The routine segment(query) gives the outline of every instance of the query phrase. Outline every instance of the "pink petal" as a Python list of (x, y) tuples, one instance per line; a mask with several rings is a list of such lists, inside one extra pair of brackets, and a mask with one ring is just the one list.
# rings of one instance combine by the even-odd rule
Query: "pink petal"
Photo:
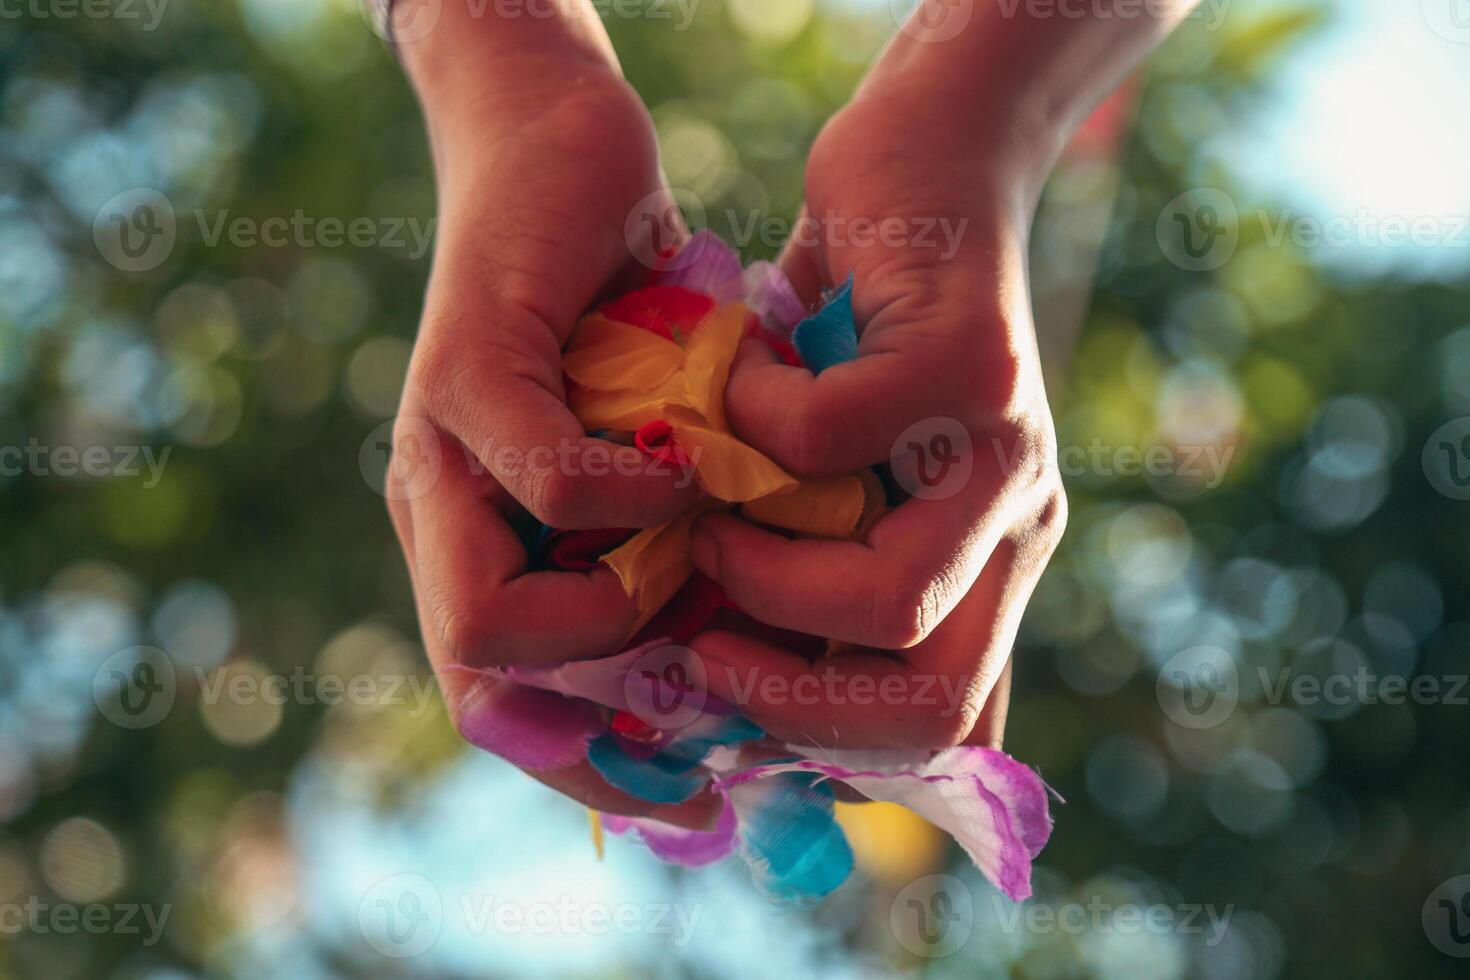
[(1047, 788), (1035, 772), (1000, 752), (983, 748), (958, 748), (941, 752), (917, 767), (862, 770), (809, 760), (754, 767), (715, 783), (716, 790), (726, 790), (749, 781), (780, 772), (815, 772), (845, 783), (872, 800), (899, 803), (954, 836), (989, 880), (1015, 901), (1031, 896), (1031, 863), (1049, 838), (1052, 826)]
[(585, 759), (589, 742), (603, 733), (607, 726), (602, 711), (588, 702), (570, 699), (548, 691), (488, 677), (473, 688), (457, 708), (461, 734), (472, 744), (526, 769), (541, 771), (565, 768)]
[(634, 830), (654, 855), (665, 861), (687, 867), (698, 867), (710, 864), (730, 854), (736, 846), (738, 821), (734, 809), (726, 798), (714, 831), (707, 832), (685, 829), (645, 818), (624, 817), (610, 814), (603, 814), (603, 825), (612, 833), (623, 834)]
[(713, 232), (703, 231), (693, 236), (675, 256), (668, 261), (668, 270), (660, 273), (657, 284), (664, 286), (676, 286), (720, 299), (716, 292), (720, 287), (741, 277), (742, 265), (739, 256)]
[(750, 309), (759, 315), (765, 328), (784, 338), (789, 338), (794, 328), (806, 315), (805, 309), (785, 273), (772, 262), (755, 262), (744, 272), (742, 286), (743, 300)]
[(556, 666), (508, 668), (505, 672), (507, 676), (522, 684), (576, 698), (584, 699), (621, 711), (631, 710), (625, 688), (626, 676), (640, 658), (653, 651), (672, 644), (669, 638), (659, 638), (610, 657), (593, 660), (575, 661)]

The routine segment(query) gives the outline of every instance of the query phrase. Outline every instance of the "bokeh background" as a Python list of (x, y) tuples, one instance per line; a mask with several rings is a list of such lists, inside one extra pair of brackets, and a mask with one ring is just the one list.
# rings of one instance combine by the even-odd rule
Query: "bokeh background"
[[(598, 862), (580, 809), (454, 737), (423, 665), (408, 585), (380, 496), (382, 427), (394, 415), (429, 262), (405, 228), (428, 228), (435, 201), (417, 109), (397, 67), (350, 0), (119, 0), (91, 16), (56, 2), (0, 7), (0, 447), (106, 448), (111, 474), (67, 476), (62, 455), (0, 473), (0, 978), (746, 976), (751, 975), (1206, 978), (1457, 976), (1470, 952), (1470, 885), (1470, 723), (1470, 530), (1465, 429), (1438, 429), (1470, 413), (1470, 152), (1470, 19), (1459, 2), (1216, 2), (1180, 30), (1070, 151), (1050, 188), (1034, 243), (1037, 304), (1072, 504), (1070, 533), (1037, 595), (1019, 646), (1008, 746), (1066, 797), (1023, 918), (926, 829), (885, 810), (848, 815), (863, 871), (815, 911), (771, 906), (735, 863), (677, 874), (621, 839)], [(731, 237), (722, 216), (789, 218), (799, 202), (804, 149), (894, 27), (895, 1), (705, 0), (602, 5), (628, 74), (654, 111), (671, 180), (706, 202), (709, 227)], [(108, 201), (139, 187), (163, 193), (177, 215), (176, 240), (164, 259), (132, 268), (98, 245)], [(297, 215), (373, 222), (374, 244), (330, 246), (320, 234), (277, 246), (212, 239), (216, 221)], [(140, 716), (104, 694), (114, 675), (151, 682), (167, 696)], [(1281, 678), (1361, 678), (1342, 699), (1274, 689)], [(1433, 678), (1438, 693), (1394, 705), (1370, 694), (1391, 678)], [(1129, 450), (1173, 462), (1128, 476)], [(1158, 906), (1160, 928), (1127, 928), (1130, 914)], [(97, 928), (65, 927), (64, 908), (96, 916)], [(390, 911), (425, 927), (405, 941)], [(747, 257), (769, 257), (777, 242), (754, 240)], [(923, 931), (911, 899), (936, 916)], [(505, 904), (530, 920), (492, 917)]]

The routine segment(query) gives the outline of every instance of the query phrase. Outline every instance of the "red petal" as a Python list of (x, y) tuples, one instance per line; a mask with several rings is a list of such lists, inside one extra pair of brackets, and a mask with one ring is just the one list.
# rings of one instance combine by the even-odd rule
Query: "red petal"
[(646, 424), (635, 433), (634, 441), (637, 448), (650, 457), (680, 468), (688, 468), (691, 464), (689, 457), (672, 440), (672, 427), (667, 421), (655, 420)]
[(586, 571), (599, 566), (601, 557), (615, 549), (635, 535), (637, 530), (615, 529), (599, 529), (575, 531), (556, 531), (551, 534), (544, 549), (543, 562), (547, 568), (566, 571)]
[(601, 312), (611, 319), (639, 327), (676, 342), (688, 337), (699, 323), (715, 309), (716, 303), (712, 297), (676, 286), (653, 286), (630, 293), (603, 306)]
[(708, 625), (712, 618), (722, 610), (736, 608), (727, 597), (719, 584), (696, 571), (689, 580), (667, 605), (647, 624), (631, 642), (630, 647), (661, 638), (667, 638), (678, 644), (687, 644)]

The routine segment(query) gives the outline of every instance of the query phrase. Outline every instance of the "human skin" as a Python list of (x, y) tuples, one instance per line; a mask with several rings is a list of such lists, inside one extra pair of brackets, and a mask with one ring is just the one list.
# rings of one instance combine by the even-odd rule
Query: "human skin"
[[(896, 436), (912, 423), (935, 416), (957, 420), (972, 437), (974, 473), (958, 493), (943, 500), (909, 500), (883, 519), (864, 542), (789, 541), (732, 517), (709, 517), (695, 534), (695, 561), (756, 619), (854, 644), (821, 666), (854, 677), (944, 678), (965, 693), (951, 712), (901, 699), (886, 705), (775, 703), (748, 680), (774, 674), (791, 680), (814, 668), (805, 658), (749, 636), (715, 631), (695, 639), (718, 695), (755, 691), (742, 706), (774, 735), (830, 746), (939, 747), (998, 742), (1003, 725), (1009, 653), (1021, 613), (1065, 523), (1065, 508), (1030, 316), (1024, 252), (1036, 198), (1069, 133), (1191, 5), (1163, 19), (1006, 17), (982, 2), (960, 35), (938, 42), (920, 29), (900, 35), (813, 147), (807, 178), (808, 211), (864, 219), (948, 218), (967, 222), (957, 254), (823, 239), (788, 250), (782, 262), (807, 300), (854, 273), (861, 359), (815, 377), (747, 344), (728, 387), (727, 408), (734, 431), (800, 476), (845, 472), (888, 461)], [(389, 507), (409, 565), (426, 645), (453, 711), (464, 696), (466, 669), (594, 658), (618, 648), (637, 614), (612, 572), (534, 572), (512, 523), (522, 512), (565, 529), (656, 526), (687, 508), (695, 492), (668, 472), (591, 475), (575, 460), (606, 445), (586, 437), (566, 405), (559, 357), (580, 316), (638, 268), (626, 235), (629, 215), (667, 196), (651, 120), (625, 80), (590, 0), (563, 0), (558, 17), (507, 17), (453, 0), (443, 0), (436, 27), (399, 50), (423, 106), (440, 193), (440, 238), (395, 437), (396, 451), (428, 425), (444, 463), (432, 487)], [(676, 808), (655, 808), (610, 788), (585, 764), (535, 777), (594, 808), (702, 826), (718, 802), (703, 796)]]
[[(710, 667), (712, 691), (726, 697), (746, 691), (745, 712), (776, 737), (829, 747), (931, 748), (999, 742), (1005, 697), (995, 697), (1027, 602), (1065, 527), (1066, 507), (1032, 320), (1026, 263), (1029, 232), (1043, 184), (1071, 133), (1132, 66), (1195, 5), (1178, 2), (1159, 18), (1091, 15), (1075, 18), (1008, 16), (1000, 4), (977, 4), (965, 29), (953, 36), (943, 17), (968, 7), (929, 0), (885, 51), (852, 99), (827, 125), (811, 151), (806, 173), (806, 210), (818, 229), (789, 246), (781, 263), (806, 300), (853, 276), (860, 357), (817, 375), (782, 363), (757, 341), (745, 344), (726, 393), (732, 430), (790, 470), (808, 477), (848, 472), (904, 456), (904, 432), (921, 420), (952, 420), (969, 435), (970, 479), (944, 499), (910, 499), (880, 521), (861, 542), (790, 539), (726, 515), (707, 516), (695, 530), (694, 559), (749, 614), (766, 623), (858, 645), (817, 664), (763, 640), (726, 632), (704, 634), (693, 642)], [(963, 230), (957, 251), (871, 241), (859, 243), (843, 229), (899, 223), (916, 231), (935, 220)], [(838, 704), (795, 703), (784, 691), (814, 669), (843, 678), (839, 689), (866, 692), (871, 682), (898, 694), (885, 698), (851, 695)], [(919, 690), (965, 691), (960, 703), (941, 706)]]

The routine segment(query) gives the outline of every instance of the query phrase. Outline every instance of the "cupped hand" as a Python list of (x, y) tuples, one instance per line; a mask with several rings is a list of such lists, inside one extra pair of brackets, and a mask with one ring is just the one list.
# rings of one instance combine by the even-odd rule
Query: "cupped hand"
[[(411, 71), (422, 95), (433, 147), (442, 215), (431, 282), (396, 427), (388, 491), (390, 512), (408, 562), (427, 648), (453, 715), (464, 701), (467, 671), (566, 661), (613, 653), (627, 639), (637, 613), (614, 573), (603, 567), (587, 572), (533, 571), (524, 538), (531, 518), (557, 528), (637, 528), (661, 524), (687, 508), (696, 490), (668, 467), (648, 468), (637, 450), (590, 438), (567, 407), (560, 354), (579, 318), (601, 298), (635, 280), (655, 249), (631, 214), (668, 214), (653, 127), (641, 103), (610, 62), (573, 46), (542, 45), (504, 51), (462, 83), (443, 74), (470, 70), (459, 62), (432, 61)], [(585, 763), (571, 769), (531, 774), (596, 809), (702, 824), (712, 815), (715, 801), (701, 798), (679, 808), (656, 808), (612, 789)], [(405, 460), (432, 458), (437, 465), (410, 475)], [(455, 717), (462, 732), (473, 720)]]
[(935, 748), (969, 741), (1005, 665), (1025, 605), (1065, 526), (1066, 508), (1031, 319), (1025, 261), (1034, 175), (1018, 173), (1000, 141), (982, 124), (956, 126), (965, 114), (924, 102), (922, 88), (869, 86), (824, 129), (809, 158), (804, 217), (781, 262), (807, 301), (853, 277), (859, 357), (816, 374), (781, 363), (758, 343), (745, 344), (727, 390), (727, 413), (734, 432), (799, 476), (820, 476), (886, 464), (909, 498), (881, 519), (862, 541), (793, 540), (726, 515), (707, 516), (695, 531), (694, 560), (745, 612), (768, 624), (859, 645), (814, 664), (735, 634), (706, 635), (694, 645), (715, 662), (714, 675), (776, 675), (788, 682), (811, 671), (840, 671), (848, 684), (859, 674), (913, 692), (924, 677), (947, 680), (964, 700), (942, 716), (907, 697), (886, 705), (772, 703), (756, 685), (741, 703), (770, 730), (833, 745)]

